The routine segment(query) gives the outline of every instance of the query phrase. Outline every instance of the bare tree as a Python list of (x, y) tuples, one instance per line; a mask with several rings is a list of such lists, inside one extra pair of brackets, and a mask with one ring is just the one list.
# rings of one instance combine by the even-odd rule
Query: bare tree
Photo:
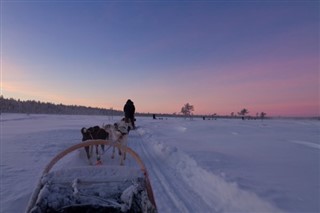
[(242, 116), (243, 121), (244, 119), (244, 118), (246, 115), (247, 114), (250, 112), (245, 108), (243, 109), (239, 112), (238, 111), (238, 115)]
[(190, 103), (186, 103), (181, 109), (181, 113), (186, 116), (191, 116), (192, 112), (193, 110), (194, 112), (194, 106), (189, 104)]
[(260, 114), (260, 118), (263, 120), (265, 118), (266, 114), (265, 112), (261, 112)]

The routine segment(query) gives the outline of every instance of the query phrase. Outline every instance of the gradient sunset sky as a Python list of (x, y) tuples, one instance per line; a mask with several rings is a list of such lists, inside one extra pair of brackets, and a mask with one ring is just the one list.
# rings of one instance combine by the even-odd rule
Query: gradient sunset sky
[(320, 116), (319, 76), (319, 1), (153, 1), (71, 1), (37, 0), (29, 1), (1, 0), (1, 93), (4, 97), (25, 100), (37, 100), (47, 102), (117, 109), (121, 110), (127, 99), (132, 99), (138, 112), (163, 113), (179, 113), (185, 102), (194, 105), (194, 114), (211, 114), (228, 115), (232, 112), (236, 113), (246, 107), (252, 116), (264, 111), (270, 116)]

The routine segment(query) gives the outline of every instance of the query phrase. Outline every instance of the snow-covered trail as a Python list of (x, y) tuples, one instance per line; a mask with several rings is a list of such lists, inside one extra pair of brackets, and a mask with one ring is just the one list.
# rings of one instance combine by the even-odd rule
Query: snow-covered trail
[[(210, 209), (209, 205), (205, 203), (183, 179), (171, 168), (167, 164), (163, 164), (162, 160), (156, 152), (148, 145), (150, 136), (142, 137), (144, 130), (138, 128), (137, 132), (131, 132), (132, 147), (139, 153), (146, 165), (151, 178), (155, 196), (156, 200), (158, 204), (157, 209), (158, 207), (159, 212), (196, 212), (202, 209)], [(166, 150), (170, 152), (175, 152), (176, 148), (172, 150)]]
[(149, 124), (152, 128), (143, 127), (139, 128), (135, 131), (130, 132), (129, 146), (138, 153), (145, 163), (149, 173), (155, 196), (159, 212), (251, 212), (281, 212), (280, 210), (269, 203), (261, 199), (254, 194), (240, 189), (236, 184), (227, 182), (222, 178), (207, 171), (199, 166), (194, 159), (175, 147), (167, 145), (158, 140), (156, 136), (152, 134), (152, 129), (158, 128)]

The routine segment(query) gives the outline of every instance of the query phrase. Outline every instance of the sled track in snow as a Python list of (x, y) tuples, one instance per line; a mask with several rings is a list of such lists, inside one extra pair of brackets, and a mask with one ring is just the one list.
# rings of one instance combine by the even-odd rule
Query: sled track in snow
[(131, 140), (133, 140), (134, 145), (134, 149), (138, 152), (147, 166), (149, 172), (149, 176), (152, 178), (151, 184), (156, 186), (154, 189), (154, 194), (157, 202), (158, 199), (160, 204), (164, 204), (168, 205), (166, 206), (157, 205), (159, 212), (196, 212), (202, 209), (212, 209), (212, 207), (208, 206), (192, 189), (183, 179), (178, 172), (173, 169), (162, 162), (159, 161), (159, 159), (151, 146), (150, 141), (137, 132), (135, 130), (135, 133), (131, 135)]
[(190, 156), (174, 147), (168, 145), (164, 142), (158, 141), (152, 134), (152, 130), (149, 134), (148, 129), (139, 129), (131, 135), (129, 144), (138, 152), (145, 163), (148, 169), (152, 187), (154, 192), (157, 208), (159, 212), (283, 212), (267, 200), (262, 199), (254, 193), (242, 189), (238, 187), (237, 183), (228, 182), (222, 178), (199, 167), (195, 161)]

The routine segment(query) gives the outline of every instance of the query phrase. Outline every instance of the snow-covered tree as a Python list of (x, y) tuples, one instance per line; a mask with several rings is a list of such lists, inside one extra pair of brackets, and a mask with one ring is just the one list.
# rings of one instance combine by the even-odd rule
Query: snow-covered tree
[(243, 109), (239, 112), (238, 113), (239, 116), (242, 116), (243, 121), (244, 119), (247, 113), (248, 115), (249, 111), (245, 108)]
[(194, 112), (194, 106), (189, 104), (190, 103), (186, 103), (181, 109), (181, 113), (186, 116), (190, 116), (192, 112), (193, 110)]
[(263, 120), (265, 118), (266, 114), (265, 112), (261, 112), (260, 114), (260, 118)]
[(248, 110), (244, 108), (245, 109), (243, 109), (239, 112), (237, 113), (240, 115), (244, 116), (250, 112)]

